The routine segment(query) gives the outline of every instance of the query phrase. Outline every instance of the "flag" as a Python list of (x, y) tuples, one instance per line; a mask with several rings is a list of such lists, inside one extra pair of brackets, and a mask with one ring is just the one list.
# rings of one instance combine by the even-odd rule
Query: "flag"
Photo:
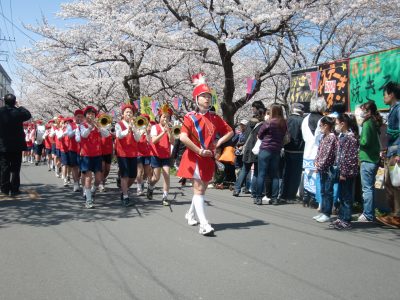
[(141, 111), (140, 98), (139, 100), (135, 100), (134, 103), (134, 104), (136, 108), (139, 112)]
[(211, 89), (212, 101), (212, 107), (213, 105), (217, 114), (219, 107), (217, 94), (215, 90), (216, 89)]
[(179, 101), (178, 97), (175, 96), (173, 99), (173, 105), (175, 109), (175, 110), (179, 110)]
[(255, 79), (247, 78), (247, 85), (246, 94), (250, 95), (253, 94), (255, 88), (257, 83), (257, 80)]

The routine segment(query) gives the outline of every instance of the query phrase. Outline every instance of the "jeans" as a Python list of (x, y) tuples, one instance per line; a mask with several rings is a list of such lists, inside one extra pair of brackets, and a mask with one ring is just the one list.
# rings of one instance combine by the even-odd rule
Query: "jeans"
[(264, 186), (267, 173), (269, 173), (272, 180), (272, 192), (271, 199), (277, 199), (279, 191), (279, 182), (278, 171), (280, 159), (280, 152), (271, 152), (267, 150), (260, 150), (258, 157), (258, 166), (257, 189), (257, 193), (256, 191), (257, 198), (261, 198), (264, 190)]
[(15, 152), (0, 152), (0, 182), (1, 192), (8, 194), (10, 192), (19, 192), (20, 182), (20, 173), (22, 157), (22, 151), (17, 151)]
[(282, 199), (295, 199), (300, 184), (302, 171), (303, 153), (290, 153), (285, 151), (285, 155), (284, 158), (285, 164), (283, 176)]
[[(235, 183), (235, 191), (236, 193), (240, 193), (242, 185), (247, 179), (247, 177), (251, 170), (253, 163), (243, 163), (242, 169), (240, 171), (238, 175), (238, 177)], [(258, 171), (258, 167), (257, 163), (254, 163), (254, 170), (253, 177), (251, 181), (251, 190), (252, 196), (256, 196), (256, 184)]]
[(353, 194), (355, 178), (346, 178), (346, 180), (341, 180), (339, 183), (340, 199), (341, 203), (339, 211), (339, 219), (348, 222), (352, 221), (351, 220), (352, 214)]
[(333, 198), (333, 181), (330, 173), (328, 172), (319, 172), (320, 176), (321, 192), (321, 212), (327, 216), (330, 217), (332, 212)]
[(372, 221), (375, 216), (375, 206), (374, 208), (375, 199), (374, 201), (375, 195), (375, 177), (377, 172), (378, 166), (377, 164), (363, 161), (360, 168), (361, 181), (364, 205), (363, 209), (363, 213), (367, 219)]

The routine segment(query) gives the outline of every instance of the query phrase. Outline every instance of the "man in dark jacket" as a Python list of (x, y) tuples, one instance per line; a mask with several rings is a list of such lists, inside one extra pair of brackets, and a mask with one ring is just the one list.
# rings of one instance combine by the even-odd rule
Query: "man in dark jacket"
[(288, 117), (287, 124), (290, 137), (290, 142), (284, 146), (284, 160), (285, 164), (283, 176), (283, 184), (281, 200), (292, 201), (296, 199), (296, 195), (300, 184), (301, 179), (304, 148), (305, 144), (302, 135), (301, 127), (303, 120), (303, 114), (304, 106), (299, 103), (294, 103), (292, 106), (292, 114)]
[(24, 108), (17, 105), (16, 98), (13, 94), (8, 94), (4, 96), (5, 106), (0, 108), (0, 186), (2, 194), (14, 196), (20, 193), (19, 189), (20, 183), (20, 172), (22, 156), (22, 151), (26, 149), (25, 135), (23, 129), (23, 122), (29, 120), (31, 116), (30, 112)]

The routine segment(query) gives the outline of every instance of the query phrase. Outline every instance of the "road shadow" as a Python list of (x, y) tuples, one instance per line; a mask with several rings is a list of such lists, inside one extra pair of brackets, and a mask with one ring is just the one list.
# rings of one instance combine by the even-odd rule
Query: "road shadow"
[(38, 227), (56, 225), (66, 222), (79, 220), (87, 222), (102, 221), (114, 221), (123, 218), (144, 217), (154, 211), (162, 209), (161, 200), (161, 192), (154, 192), (154, 200), (148, 201), (144, 196), (140, 197), (132, 197), (138, 200), (137, 205), (126, 208), (121, 205), (119, 189), (110, 188), (105, 193), (96, 193), (95, 202), (95, 209), (87, 209), (84, 207), (85, 201), (81, 192), (72, 192), (71, 186), (65, 188), (58, 185), (50, 184), (26, 184), (21, 187), (23, 193), (14, 198), (8, 197), (0, 197), (0, 228), (9, 226), (13, 224), (20, 224)]
[(269, 225), (269, 223), (267, 223), (262, 220), (253, 220), (251, 221), (239, 223), (224, 223), (214, 224), (212, 225), (216, 231), (231, 230), (236, 230), (251, 229), (252, 227)]

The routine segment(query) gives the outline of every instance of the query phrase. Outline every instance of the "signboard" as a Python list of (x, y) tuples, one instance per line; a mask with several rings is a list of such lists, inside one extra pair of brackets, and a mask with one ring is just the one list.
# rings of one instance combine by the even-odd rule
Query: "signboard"
[(318, 69), (320, 73), (320, 79), (318, 83), (318, 96), (325, 98), (327, 105), (328, 110), (336, 103), (345, 103), (347, 107), (349, 100), (348, 92), (349, 84), (349, 73), (348, 60), (343, 60), (321, 64)]
[(350, 107), (351, 111), (354, 111), (356, 106), (371, 100), (375, 101), (378, 109), (388, 109), (389, 107), (383, 103), (383, 88), (388, 81), (400, 82), (400, 48), (399, 48), (389, 50), (362, 56), (350, 59)]
[(305, 110), (308, 111), (311, 98), (315, 95), (317, 91), (318, 73), (318, 69), (317, 66), (305, 69), (296, 70), (291, 73), (290, 88), (290, 92), (289, 97), (290, 103), (294, 103), (298, 102), (303, 104), (305, 106)]

